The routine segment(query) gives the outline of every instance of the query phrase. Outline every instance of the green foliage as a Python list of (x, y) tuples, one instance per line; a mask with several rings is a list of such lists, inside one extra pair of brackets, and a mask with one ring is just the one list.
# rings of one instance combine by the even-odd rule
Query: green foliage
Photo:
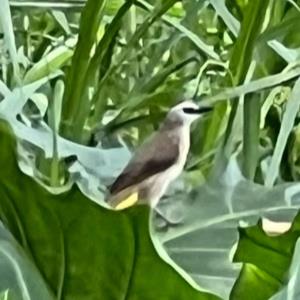
[[(216, 299), (216, 297), (201, 293), (191, 287), (169, 266), (161, 260), (153, 248), (150, 238), (148, 228), (149, 209), (145, 207), (136, 207), (124, 212), (116, 212), (107, 210), (92, 202), (81, 194), (77, 188), (58, 196), (51, 195), (31, 179), (19, 171), (15, 158), (15, 143), (10, 130), (1, 122), (1, 149), (0, 166), (2, 171), (0, 177), (1, 186), (0, 193), (0, 216), (6, 227), (11, 231), (41, 275), (51, 290), (57, 299), (125, 299), (167, 299)], [(22, 295), (22, 289), (29, 288), (28, 282), (21, 281), (18, 286), (21, 290), (20, 299), (28, 299)], [(21, 263), (22, 272), (28, 272), (27, 266)], [(1, 269), (0, 274), (7, 274), (8, 269)], [(0, 254), (2, 249), (0, 241)], [(0, 255), (0, 264), (2, 260)]]
[(294, 225), (286, 234), (274, 237), (266, 235), (260, 224), (257, 226), (239, 230), (240, 238), (237, 250), (234, 257), (234, 261), (245, 263), (241, 272), (239, 279), (236, 283), (231, 294), (231, 299), (256, 299), (260, 300), (269, 299), (273, 294), (279, 290), (287, 274), (286, 274), (291, 262), (296, 242), (300, 235), (299, 226), (299, 214), (295, 219)]
[[(80, 24), (80, 28), (77, 45), (72, 59), (73, 63), (68, 75), (68, 77), (64, 99), (64, 104), (62, 125), (68, 128), (70, 124), (74, 124), (74, 119), (79, 113), (79, 109), (85, 110), (84, 106), (88, 105), (88, 99), (82, 97), (88, 96), (82, 91), (87, 88), (85, 78), (89, 65), (91, 50), (96, 40), (98, 30), (101, 20), (106, 1), (105, 0), (101, 1), (96, 0), (94, 1), (88, 1), (82, 13)], [(74, 130), (72, 134), (64, 133), (65, 136), (69, 138), (75, 137), (74, 139), (80, 141), (80, 138), (74, 136), (82, 131), (83, 123), (80, 117), (76, 123), (79, 127), (76, 134)]]
[[(232, 257), (235, 249), (234, 245), (238, 244), (236, 255), (234, 262), (256, 263), (263, 271), (270, 270), (270, 276), (282, 279), (287, 272), (293, 253), (293, 248), (299, 235), (299, 218), (297, 219), (292, 232), (277, 238), (272, 238), (263, 233), (263, 229), (245, 227), (255, 225), (260, 216), (272, 220), (293, 219), (299, 208), (300, 199), (299, 186), (291, 184), (278, 185), (271, 189), (246, 179), (242, 176), (234, 159), (232, 159), (223, 174), (216, 179), (212, 180), (207, 184), (195, 188), (190, 192), (172, 193), (161, 208), (162, 214), (176, 226), (163, 226), (153, 234), (155, 244), (161, 256), (167, 260), (165, 251), (172, 258), (172, 264), (175, 268), (179, 266), (185, 271), (184, 276), (189, 282), (194, 281), (201, 287), (213, 291), (223, 299), (228, 299), (234, 284), (237, 291), (233, 295), (237, 294), (241, 291), (247, 290), (250, 285), (246, 280), (240, 279), (235, 283), (240, 271), (240, 266), (232, 262)], [(282, 261), (276, 258), (276, 253), (272, 256), (266, 254), (273, 244), (278, 245), (279, 241), (283, 250), (287, 252), (289, 256)], [(249, 278), (249, 282), (258, 285), (262, 284), (261, 280), (252, 280), (256, 275), (252, 268), (243, 269), (240, 276)], [(261, 246), (261, 251), (258, 250), (254, 242), (250, 243), (245, 237), (249, 230)], [(280, 282), (276, 285), (270, 280), (272, 287), (268, 290), (271, 295), (275, 293), (280, 286)], [(244, 226), (240, 230), (240, 239), (238, 243), (238, 226)], [(258, 264), (265, 261), (265, 268)], [(264, 293), (261, 299), (268, 299)], [(268, 266), (274, 263), (274, 269)], [(233, 299), (245, 299), (237, 296)], [(158, 226), (158, 221), (153, 224)]]
[[(209, 299), (215, 297), (197, 292), (185, 283), (173, 269), (162, 262), (153, 250), (147, 228), (148, 209), (138, 207), (125, 212), (116, 213), (103, 208), (106, 189), (129, 157), (125, 144), (130, 148), (137, 146), (158, 126), (166, 111), (179, 100), (192, 97), (200, 104), (215, 104), (213, 114), (193, 127), (191, 152), (185, 173), (174, 185), (158, 209), (176, 225), (161, 229), (158, 225), (165, 222), (157, 218), (152, 219), (151, 236), (158, 253), (192, 285), (228, 298), (233, 285), (231, 299), (267, 299), (279, 290), (274, 299), (296, 299), (299, 258), (293, 251), (298, 238), (297, 221), (288, 233), (279, 237), (267, 237), (259, 226), (239, 229), (241, 239), (238, 243), (238, 226), (253, 225), (260, 217), (278, 215), (289, 222), (299, 208), (297, 184), (280, 184), (286, 181), (296, 181), (300, 178), (299, 155), (299, 112), (300, 40), (296, 30), (299, 26), (299, 1), (178, 0), (158, 1), (61, 1), (3, 1), (0, 10), (0, 95), (0, 118), (8, 121), (13, 129), (18, 147), (17, 157), (20, 168), (57, 196), (52, 195), (18, 170), (14, 156), (14, 144), (8, 134), (2, 134), (0, 158), (1, 170), (0, 207), (5, 236), (10, 236), (7, 229), (14, 235), (20, 246), (10, 237), (7, 241), (20, 269), (28, 275), (23, 281), (29, 286), (38, 280), (40, 289), (34, 291), (48, 294), (47, 285), (57, 298), (118, 299), (124, 297), (135, 299), (154, 299)], [(0, 281), (0, 297), (13, 297), (14, 286), (2, 286)], [(245, 263), (242, 269), (231, 261), (235, 243), (239, 244), (234, 260)], [(237, 161), (246, 179), (232, 167)], [(67, 159), (75, 156), (78, 160), (70, 166)], [(74, 183), (89, 197), (83, 196)], [(100, 266), (96, 271), (90, 266)]]

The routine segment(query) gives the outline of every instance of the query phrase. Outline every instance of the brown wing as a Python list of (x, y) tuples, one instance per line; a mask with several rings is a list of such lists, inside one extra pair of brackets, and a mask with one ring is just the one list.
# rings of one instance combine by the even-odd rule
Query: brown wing
[(172, 135), (168, 132), (160, 132), (160, 135), (156, 134), (148, 141), (140, 147), (123, 171), (110, 188), (111, 194), (116, 194), (124, 189), (141, 182), (155, 174), (163, 171), (170, 167), (177, 161), (179, 154), (179, 150), (178, 135)]

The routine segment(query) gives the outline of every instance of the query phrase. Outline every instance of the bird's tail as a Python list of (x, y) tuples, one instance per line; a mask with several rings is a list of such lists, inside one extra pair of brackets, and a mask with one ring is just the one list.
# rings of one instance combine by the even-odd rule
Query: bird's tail
[(135, 188), (131, 187), (126, 189), (125, 189), (114, 195), (111, 195), (108, 199), (108, 204), (116, 210), (121, 210), (129, 207), (132, 206), (138, 202), (138, 192)]

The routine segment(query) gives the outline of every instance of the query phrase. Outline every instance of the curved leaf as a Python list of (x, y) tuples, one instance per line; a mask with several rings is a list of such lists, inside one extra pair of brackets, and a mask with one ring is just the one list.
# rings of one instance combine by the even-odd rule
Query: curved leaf
[(34, 66), (26, 73), (23, 84), (28, 84), (41, 79), (45, 77), (50, 76), (55, 72), (61, 68), (72, 56), (73, 55), (73, 51), (66, 46), (61, 46), (57, 48), (56, 48), (45, 56), (38, 62), (34, 64)]
[[(149, 209), (142, 206), (121, 212), (110, 211), (95, 204), (81, 194), (77, 188), (58, 196), (54, 196), (48, 193), (31, 179), (19, 172), (14, 156), (14, 142), (8, 131), (7, 127), (2, 125), (0, 132), (1, 137), (0, 144), (2, 150), (0, 160), (0, 167), (2, 171), (0, 175), (0, 215), (2, 220), (27, 251), (58, 299), (77, 300), (85, 299), (114, 300), (124, 299), (131, 300), (147, 299), (176, 300), (189, 299), (193, 300), (208, 299), (217, 299), (212, 295), (200, 293), (191, 287), (169, 266), (162, 261), (154, 250), (149, 234), (148, 225)], [(49, 299), (40, 296), (31, 299)], [(23, 296), (17, 299), (29, 300)]]
[(261, 222), (256, 226), (248, 228), (240, 228), (239, 231), (240, 238), (237, 251), (234, 257), (234, 261), (239, 262), (243, 262), (244, 266), (231, 294), (231, 300), (248, 299), (267, 300), (276, 292), (280, 289), (286, 277), (287, 272), (291, 262), (296, 242), (300, 235), (299, 226), (300, 214), (295, 219), (295, 223), (289, 231), (282, 235), (273, 236), (268, 235), (263, 231)]
[(225, 299), (229, 298), (230, 292), (239, 274), (241, 268), (239, 264), (232, 263), (232, 259), (238, 239), (237, 227), (241, 226), (245, 227), (255, 224), (262, 215), (275, 220), (291, 220), (295, 215), (300, 207), (300, 185), (291, 183), (277, 186), (271, 189), (244, 179), (241, 174), (236, 163), (233, 159), (224, 174), (219, 178), (194, 190), (190, 194), (173, 196), (163, 205), (159, 209), (168, 221), (176, 217), (180, 222), (175, 226), (167, 226), (159, 230), (159, 222), (154, 222), (154, 227), (157, 231), (152, 236), (155, 245), (160, 255), (172, 265), (192, 284), (200, 289), (208, 290)]
[(279, 170), (279, 166), (282, 159), (283, 153), (287, 143), (288, 138), (293, 128), (295, 120), (297, 116), (300, 105), (300, 77), (296, 82), (292, 91), (291, 95), (288, 100), (285, 111), (283, 115), (283, 118), (279, 134), (277, 138), (276, 144), (269, 168), (266, 175), (265, 184), (267, 186), (272, 186), (276, 180)]
[(300, 287), (299, 283), (300, 281), (299, 270), (300, 270), (299, 266), (299, 262), (300, 256), (299, 258), (300, 250), (300, 243), (298, 239), (294, 253), (294, 255), (291, 266), (290, 268), (288, 281), (283, 289), (271, 298), (270, 300), (295, 300), (299, 299), (300, 292), (299, 287)]
[[(0, 291), (6, 290), (8, 291), (3, 293), (3, 298), (2, 298), (0, 293), (0, 299), (23, 299), (26, 300), (36, 299), (55, 300), (54, 296), (52, 295), (39, 272), (26, 255), (22, 249), (13, 238), (9, 232), (5, 229), (0, 222)], [(2, 191), (0, 193), (1, 201), (3, 200)]]

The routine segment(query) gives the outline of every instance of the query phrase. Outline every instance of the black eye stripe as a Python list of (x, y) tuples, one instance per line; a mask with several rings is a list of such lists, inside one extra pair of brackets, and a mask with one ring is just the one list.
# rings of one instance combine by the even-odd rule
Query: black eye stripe
[(183, 108), (184, 113), (191, 114), (199, 114), (199, 112), (200, 114), (199, 109), (189, 108)]
[(197, 109), (191, 108), (183, 108), (183, 112), (189, 114), (199, 114), (208, 112), (212, 110), (212, 107), (202, 107)]

